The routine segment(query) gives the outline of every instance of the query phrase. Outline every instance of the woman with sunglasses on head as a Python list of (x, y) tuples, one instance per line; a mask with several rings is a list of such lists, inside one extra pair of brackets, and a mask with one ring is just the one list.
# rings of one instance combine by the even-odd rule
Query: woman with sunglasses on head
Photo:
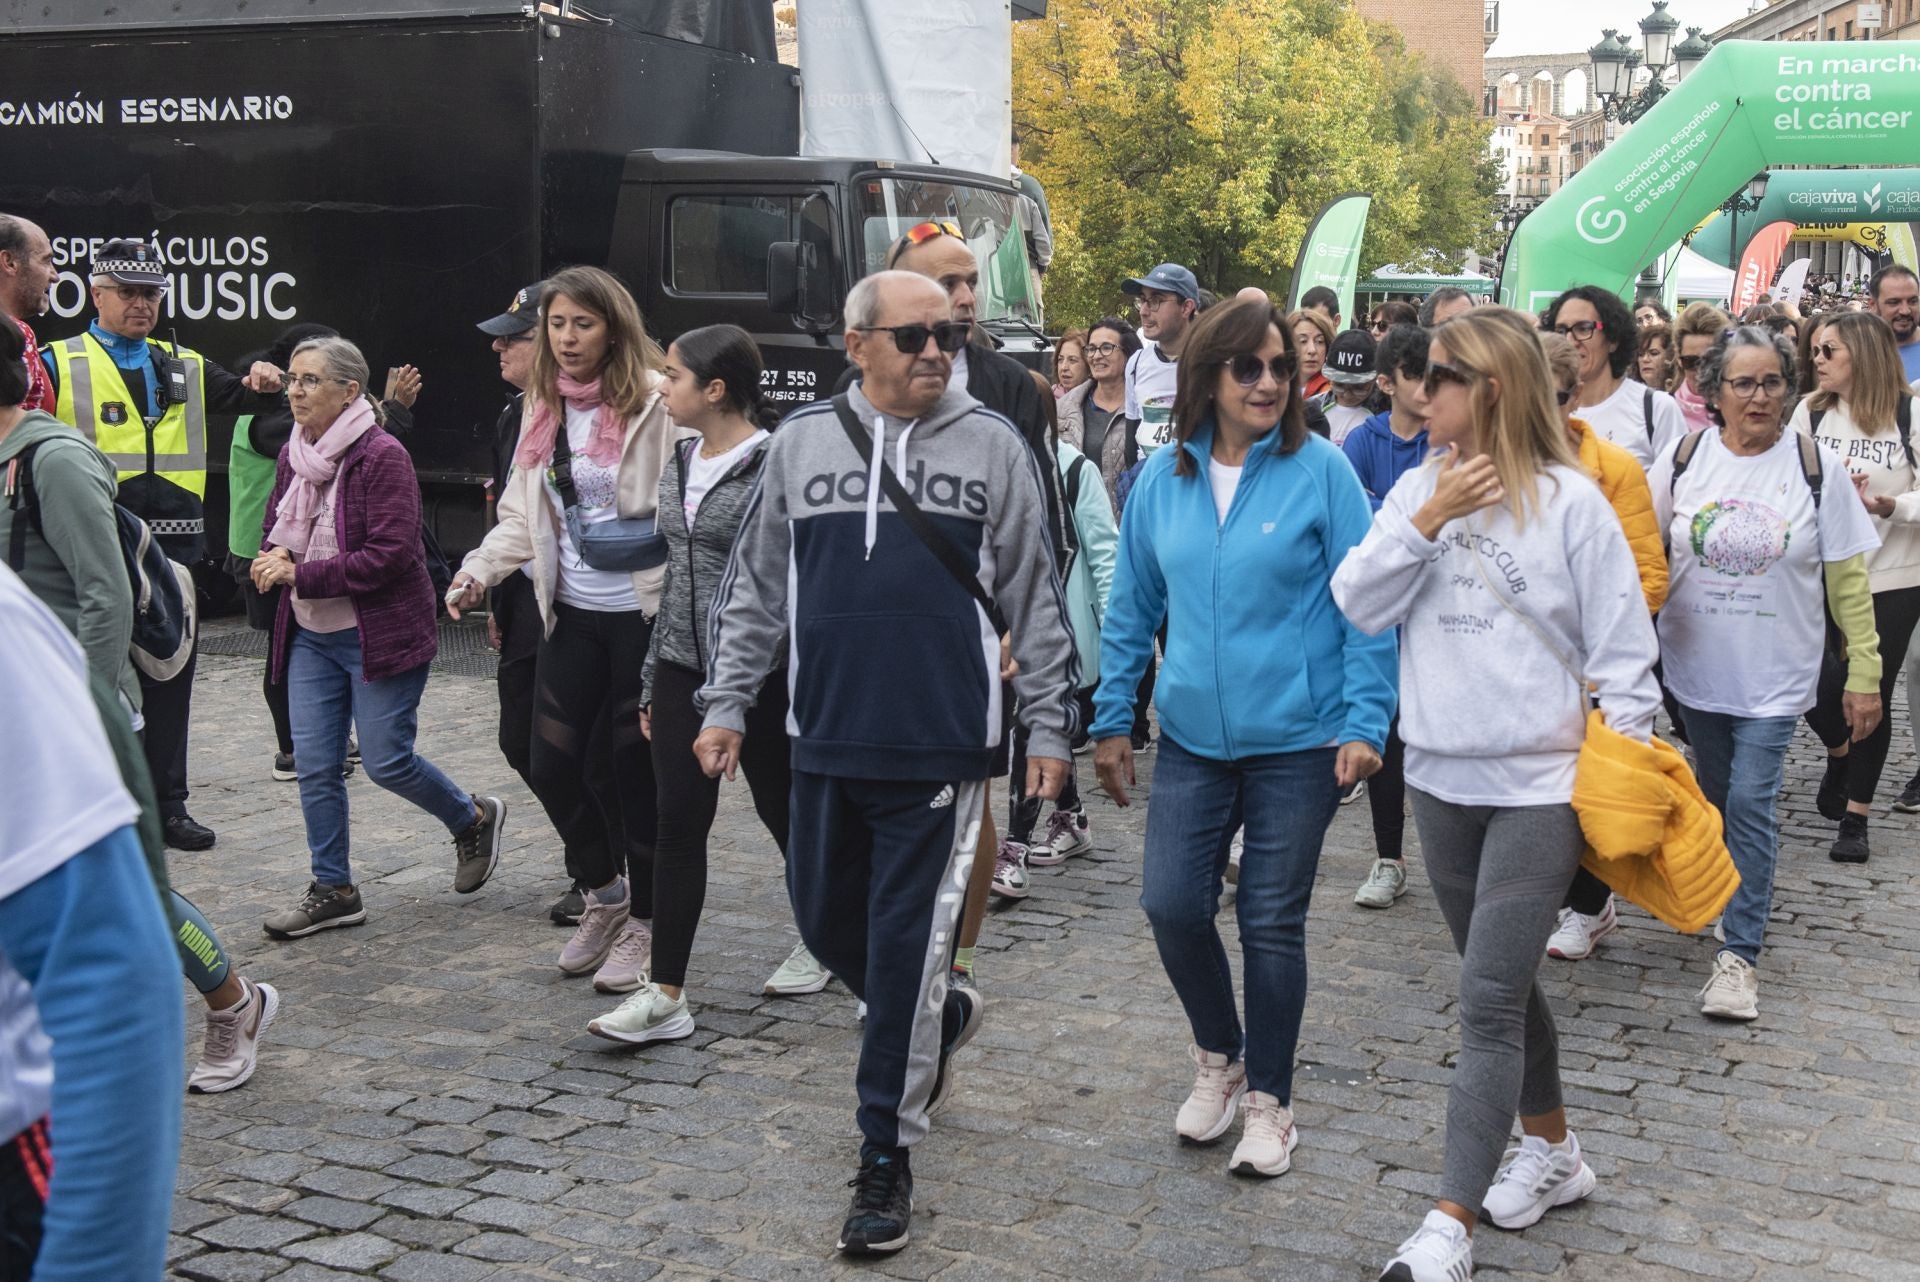
[(1672, 327), (1670, 391), (1680, 409), (1689, 431), (1707, 430), (1715, 426), (1698, 386), (1698, 368), (1706, 353), (1733, 322), (1725, 312), (1706, 303), (1695, 303), (1686, 308)]
[[(664, 399), (663, 352), (646, 331), (632, 296), (618, 280), (596, 267), (569, 267), (549, 276), (540, 294), (541, 336), (536, 346), (513, 475), (498, 504), (498, 523), (464, 562), (448, 597), (453, 614), (478, 604), (482, 591), (530, 563), (545, 635), (536, 660), (535, 716), (529, 762), (533, 788), (585, 881), (581, 922), (559, 956), (559, 968), (570, 976), (592, 974), (601, 992), (626, 993), (639, 989), (650, 963), (657, 808), (653, 760), (640, 723), (643, 669), (665, 574), (666, 547), (655, 526), (660, 481), (676, 442), (692, 432), (671, 422)], [(585, 755), (600, 722), (622, 814), (609, 814), (588, 790)]]
[[(1920, 614), (1920, 480), (1912, 437), (1916, 408), (1891, 327), (1876, 314), (1851, 313), (1832, 318), (1811, 347), (1818, 389), (1796, 407), (1789, 429), (1813, 436), (1846, 464), (1846, 477), (1865, 503), (1881, 542), (1866, 558), (1882, 671), (1879, 691), (1883, 707), (1890, 706)], [(1868, 818), (1892, 739), (1892, 722), (1885, 716), (1865, 739), (1852, 739), (1843, 706), (1847, 666), (1829, 640), (1816, 706), (1806, 719), (1829, 749), (1827, 768), (1817, 796), (1819, 813), (1840, 825), (1828, 855), (1837, 862), (1860, 863), (1869, 859)]]
[(1695, 755), (1700, 788), (1724, 818), (1725, 840), (1741, 880), (1721, 919), (1723, 942), (1701, 994), (1703, 1015), (1748, 1022), (1758, 1017), (1756, 965), (1763, 947), (1778, 853), (1777, 801), (1794, 726), (1817, 702), (1829, 615), (1845, 638), (1847, 670), (1839, 703), (1852, 740), (1868, 740), (1882, 717), (1881, 670), (1867, 560), (1880, 541), (1838, 455), (1799, 432), (1784, 430), (1793, 398), (1793, 352), (1783, 339), (1757, 327), (1729, 329), (1701, 360), (1698, 383), (1720, 427), (1690, 435), (1658, 462), (1649, 479), (1670, 552), (1670, 601), (1659, 620), (1664, 675)]
[[(1657, 651), (1632, 553), (1613, 509), (1583, 470), (1558, 407), (1546, 358), (1528, 317), (1487, 306), (1445, 323), (1434, 332), (1427, 369), (1430, 458), (1392, 489), (1364, 542), (1339, 568), (1332, 589), (1347, 617), (1366, 632), (1400, 629), (1401, 733), (1407, 745), (1406, 773), (1429, 879), (1460, 955), (1461, 1048), (1450, 1087), (1440, 1199), (1380, 1275), (1391, 1282), (1465, 1282), (1471, 1275), (1471, 1231), (1482, 1211), (1502, 1228), (1523, 1229), (1550, 1208), (1587, 1196), (1596, 1183), (1566, 1122), (1552, 1013), (1536, 977), (1547, 941), (1585, 845), (1571, 802), (1576, 762), (1585, 736), (1590, 682), (1613, 729), (1648, 740), (1660, 699), (1652, 670)], [(1516, 1113), (1526, 1138), (1503, 1166), (1502, 1157)]]
[(1115, 486), (1126, 467), (1129, 441), (1125, 411), (1125, 384), (1128, 359), (1143, 346), (1133, 326), (1122, 318), (1107, 316), (1095, 323), (1088, 332), (1085, 350), (1088, 379), (1062, 396), (1058, 402), (1059, 438), (1095, 463), (1117, 518), (1119, 507)]
[[(1212, 309), (1197, 322), (1181, 358), (1172, 445), (1151, 458), (1130, 496), (1102, 641), (1094, 731), (1099, 782), (1122, 807), (1135, 781), (1130, 737), (1135, 691), (1163, 617), (1168, 624), (1158, 699), (1162, 737), (1147, 825), (1142, 900), (1165, 968), (1191, 1025), (1196, 1081), (1176, 1120), (1178, 1135), (1192, 1143), (1212, 1142), (1230, 1128), (1245, 1098), (1246, 1127), (1229, 1165), (1235, 1173), (1272, 1177), (1287, 1172), (1297, 1137), (1290, 1108), (1293, 1062), (1305, 997), (1305, 917), (1325, 832), (1342, 789), (1377, 770), (1393, 706), (1394, 639), (1364, 636), (1341, 618), (1328, 589), (1333, 569), (1368, 529), (1368, 501), (1343, 454), (1307, 429), (1291, 326), (1273, 307), (1246, 300)], [(1245, 1023), (1240, 1018), (1225, 949), (1215, 923), (1230, 835), (1245, 821), (1236, 906), (1244, 963)]]

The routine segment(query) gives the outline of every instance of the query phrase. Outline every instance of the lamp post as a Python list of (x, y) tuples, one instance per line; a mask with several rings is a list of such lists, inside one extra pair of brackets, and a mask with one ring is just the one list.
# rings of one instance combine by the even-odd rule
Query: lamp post
[(1742, 190), (1738, 190), (1722, 203), (1721, 210), (1730, 216), (1729, 256), (1728, 267), (1738, 267), (1740, 247), (1738, 240), (1738, 218), (1741, 213), (1755, 213), (1761, 206), (1769, 186), (1769, 174), (1764, 170), (1752, 177)]
[[(1652, 11), (1637, 24), (1641, 35), (1641, 49), (1635, 49), (1629, 37), (1607, 28), (1600, 42), (1588, 50), (1596, 96), (1601, 100), (1603, 117), (1625, 124), (1638, 120), (1666, 94), (1664, 74), (1670, 66), (1682, 80), (1698, 66), (1712, 46), (1699, 28), (1687, 28), (1688, 39), (1676, 42), (1675, 35), (1681, 28), (1680, 21), (1666, 11), (1671, 0), (1653, 0)], [(1644, 65), (1651, 74), (1645, 87), (1634, 90), (1635, 72)]]

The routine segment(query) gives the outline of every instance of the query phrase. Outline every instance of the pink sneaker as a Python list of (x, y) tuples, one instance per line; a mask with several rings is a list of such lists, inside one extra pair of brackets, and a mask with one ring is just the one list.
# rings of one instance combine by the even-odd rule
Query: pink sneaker
[(563, 973), (573, 976), (583, 975), (594, 971), (605, 961), (630, 917), (631, 894), (623, 894), (620, 900), (611, 904), (599, 903), (592, 892), (588, 892), (578, 927), (563, 949), (558, 964)]
[(616, 938), (605, 961), (594, 975), (593, 984), (597, 991), (608, 993), (626, 993), (636, 991), (646, 980), (651, 962), (651, 923), (629, 917)]

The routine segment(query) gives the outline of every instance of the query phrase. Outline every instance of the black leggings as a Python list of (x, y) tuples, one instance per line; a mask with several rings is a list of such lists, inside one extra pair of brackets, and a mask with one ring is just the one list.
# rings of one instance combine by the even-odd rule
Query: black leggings
[(1378, 858), (1398, 861), (1403, 859), (1405, 816), (1405, 746), (1398, 733), (1398, 716), (1391, 719), (1382, 757), (1382, 767), (1367, 782), (1367, 793)]
[[(1006, 839), (1025, 845), (1030, 844), (1042, 809), (1042, 798), (1025, 795), (1029, 735), (1027, 728), (1016, 718), (1012, 733), (1012, 749), (1009, 776), (1010, 811)], [(1067, 775), (1054, 805), (1057, 810), (1078, 810), (1082, 804), (1077, 785), (1075, 764), (1070, 754)], [(1093, 688), (1077, 691), (1082, 725), (1091, 725)]]
[[(1872, 597), (1883, 672), (1880, 687), (1884, 713), (1875, 731), (1849, 748), (1846, 781), (1847, 801), (1871, 805), (1890, 749), (1892, 734), (1892, 701), (1916, 625), (1920, 620), (1920, 586), (1877, 593)], [(1847, 667), (1831, 640), (1823, 660), (1817, 706), (1806, 715), (1806, 722), (1830, 750), (1848, 743), (1850, 735), (1841, 706)]]
[[(654, 861), (652, 981), (681, 988), (707, 893), (708, 837), (716, 815), (720, 781), (704, 775), (692, 750), (703, 721), (693, 697), (704, 681), (701, 673), (667, 662), (656, 663), (651, 702), (652, 758), (657, 790), (658, 840)], [(748, 710), (740, 760), (759, 817), (785, 857), (788, 841), (791, 783), (790, 745), (787, 733), (788, 694), (784, 669), (767, 676), (756, 703)]]
[[(543, 640), (536, 663), (534, 720), (529, 764), (530, 784), (562, 840), (578, 876), (588, 888), (600, 888), (624, 873), (631, 886), (633, 917), (647, 920), (653, 915), (653, 869), (657, 815), (653, 762), (638, 721), (643, 667), (651, 636), (652, 623), (641, 611), (599, 612), (555, 603), (555, 630)], [(606, 748), (621, 816), (612, 815), (590, 787), (588, 756), (598, 720), (607, 717)]]

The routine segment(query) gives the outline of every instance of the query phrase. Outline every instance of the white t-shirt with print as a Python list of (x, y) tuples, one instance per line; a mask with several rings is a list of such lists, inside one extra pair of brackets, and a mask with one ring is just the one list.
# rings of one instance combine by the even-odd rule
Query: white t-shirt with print
[[(1852, 419), (1845, 403), (1841, 401), (1823, 413), (1816, 436), (1819, 442), (1841, 459), (1849, 472), (1865, 476), (1870, 497), (1894, 499), (1895, 509), (1891, 519), (1870, 516), (1882, 545), (1867, 557), (1871, 590), (1877, 593), (1920, 586), (1920, 487), (1920, 478), (1902, 445), (1897, 424), (1871, 434), (1863, 433)], [(1803, 399), (1795, 410), (1790, 429), (1812, 432), (1811, 401)], [(1911, 416), (1920, 406), (1908, 409)]]
[(1144, 459), (1160, 448), (1171, 443), (1173, 438), (1173, 410), (1178, 378), (1178, 358), (1165, 356), (1157, 344), (1149, 343), (1127, 361), (1125, 383), (1125, 417), (1138, 423), (1135, 439), (1139, 457)]
[(1600, 437), (1625, 449), (1634, 456), (1643, 469), (1650, 472), (1655, 460), (1670, 449), (1675, 441), (1688, 431), (1686, 420), (1677, 402), (1666, 392), (1652, 391), (1652, 437), (1650, 442), (1646, 400), (1648, 389), (1633, 378), (1626, 378), (1612, 396), (1599, 404), (1578, 409), (1575, 414), (1590, 425)]
[(699, 441), (692, 448), (682, 500), (687, 529), (691, 531), (704, 495), (760, 442), (769, 438), (770, 433), (763, 429), (754, 433), (724, 453), (711, 459), (702, 457)]
[(1329, 440), (1336, 446), (1342, 445), (1346, 436), (1373, 415), (1365, 406), (1351, 407), (1342, 406), (1330, 399), (1322, 411), (1329, 425)]
[(1686, 707), (1740, 717), (1798, 717), (1814, 705), (1825, 638), (1824, 565), (1874, 550), (1880, 541), (1838, 458), (1822, 446), (1822, 498), (1817, 515), (1794, 433), (1786, 432), (1764, 455), (1736, 456), (1713, 430), (1705, 433), (1676, 486), (1672, 476), (1674, 449), (1666, 450), (1648, 476), (1656, 512), (1669, 545), (1670, 589), (1658, 622), (1666, 685)]
[[(600, 612), (632, 611), (643, 608), (633, 588), (631, 575), (623, 571), (605, 571), (592, 568), (583, 561), (567, 524), (558, 492), (549, 480), (546, 488), (560, 519), (558, 523), (558, 567), (557, 600), (578, 609)], [(587, 457), (585, 450), (592, 437), (596, 410), (568, 406), (565, 425), (571, 456), (571, 470), (581, 526), (617, 519), (618, 467), (603, 467)]]

